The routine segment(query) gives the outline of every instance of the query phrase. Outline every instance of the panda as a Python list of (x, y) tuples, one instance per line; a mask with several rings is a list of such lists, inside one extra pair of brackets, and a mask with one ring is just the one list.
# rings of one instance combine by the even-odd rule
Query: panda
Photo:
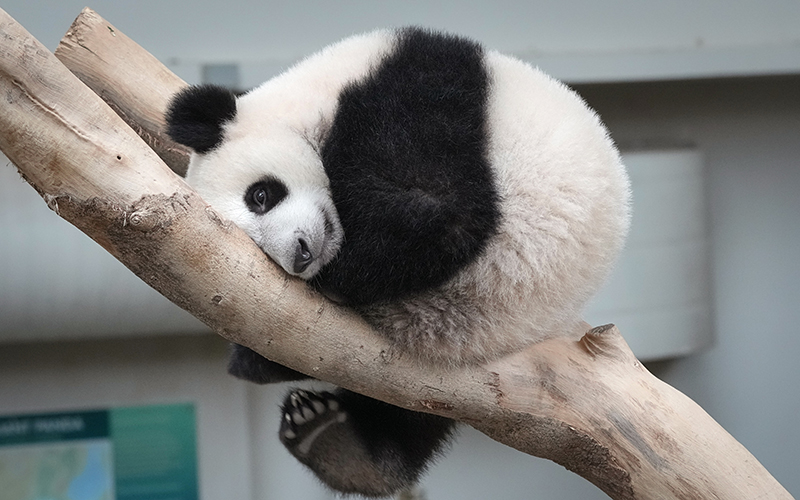
[[(185, 179), (215, 210), (241, 227), (268, 256), (287, 271), (333, 300), (359, 312), (394, 348), (426, 365), (455, 366), (487, 362), (568, 330), (579, 322), (581, 308), (603, 281), (622, 246), (629, 224), (629, 182), (617, 151), (601, 121), (571, 89), (528, 65), (458, 36), (412, 27), (366, 33), (335, 43), (240, 97), (214, 85), (191, 86), (175, 95), (167, 112), (168, 135), (193, 151)], [(330, 487), (341, 492), (381, 498), (413, 485), (451, 438), (455, 422), (442, 417), (409, 411), (338, 388), (327, 391), (292, 389), (283, 403), (279, 437), (288, 450)], [(233, 346), (229, 370), (234, 375), (260, 384), (307, 378), (241, 346)]]

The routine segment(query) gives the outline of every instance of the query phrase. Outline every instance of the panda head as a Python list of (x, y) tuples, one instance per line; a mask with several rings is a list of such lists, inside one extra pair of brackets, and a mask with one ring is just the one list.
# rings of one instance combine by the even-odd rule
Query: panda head
[(173, 99), (167, 113), (168, 135), (177, 142), (194, 150), (185, 179), (210, 205), (245, 231), (263, 251), (289, 273), (306, 280), (316, 275), (322, 267), (335, 257), (341, 245), (343, 233), (336, 210), (332, 202), (328, 182), (314, 141), (297, 129), (277, 123), (249, 119), (247, 105), (237, 105), (237, 97), (225, 88), (209, 85), (187, 87)]

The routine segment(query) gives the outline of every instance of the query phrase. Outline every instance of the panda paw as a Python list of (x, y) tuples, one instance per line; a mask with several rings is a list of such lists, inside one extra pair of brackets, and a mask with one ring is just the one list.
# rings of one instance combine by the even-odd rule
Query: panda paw
[(316, 441), (327, 429), (333, 425), (344, 423), (347, 419), (347, 413), (341, 409), (341, 404), (338, 398), (330, 392), (324, 392), (316, 393), (298, 389), (290, 392), (287, 396), (282, 407), (283, 413), (279, 435), (282, 442), (292, 453), (299, 457), (307, 455)]

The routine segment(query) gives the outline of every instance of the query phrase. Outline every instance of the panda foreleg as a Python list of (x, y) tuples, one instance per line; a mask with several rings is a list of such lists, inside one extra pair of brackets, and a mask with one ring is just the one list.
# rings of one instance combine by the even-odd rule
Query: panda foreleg
[(259, 384), (264, 384), (307, 379), (309, 377), (301, 373), (269, 360), (249, 348), (236, 344), (231, 344), (231, 350), (229, 359), (228, 370), (230, 374), (238, 378)]
[(334, 393), (292, 390), (284, 400), (280, 436), (281, 441), (298, 460), (307, 466), (328, 486), (343, 493), (353, 493), (374, 497), (388, 496), (403, 488), (413, 486), (432, 459), (448, 441), (456, 422), (439, 416), (405, 410), (340, 388)]

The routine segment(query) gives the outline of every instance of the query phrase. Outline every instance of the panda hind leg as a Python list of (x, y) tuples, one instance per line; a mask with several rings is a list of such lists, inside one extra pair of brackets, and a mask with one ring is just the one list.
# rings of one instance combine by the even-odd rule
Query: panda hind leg
[(448, 441), (456, 422), (445, 418), (403, 409), (338, 388), (334, 393), (292, 390), (284, 400), (279, 439), (299, 461), (307, 466), (329, 487), (343, 493), (353, 493), (371, 497), (384, 497), (415, 484), (430, 462)]
[(231, 344), (228, 371), (234, 377), (259, 384), (267, 384), (288, 381), (295, 381), (308, 378), (306, 375), (269, 360), (247, 347), (236, 344)]

